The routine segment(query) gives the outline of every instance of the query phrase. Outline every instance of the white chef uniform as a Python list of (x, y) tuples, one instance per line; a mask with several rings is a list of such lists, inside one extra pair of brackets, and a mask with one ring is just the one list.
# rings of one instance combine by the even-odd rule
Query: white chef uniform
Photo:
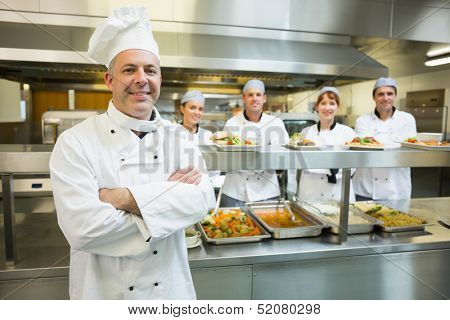
[[(189, 132), (188, 135), (189, 135), (189, 139), (196, 145), (214, 145), (213, 141), (211, 140), (212, 132), (208, 130), (202, 128), (198, 126), (198, 128), (197, 132), (193, 134)], [(210, 178), (210, 181), (213, 187), (217, 187), (218, 188), (222, 185), (223, 181), (223, 180), (220, 176), (221, 171), (208, 171), (208, 174)]]
[[(331, 173), (329, 169), (306, 169), (302, 171), (299, 185), (298, 198), (301, 200), (315, 201), (336, 200), (340, 201), (341, 197), (342, 172), (340, 169), (336, 176), (336, 184), (328, 182), (328, 177)], [(331, 128), (331, 130), (319, 130), (319, 123), (303, 129), (301, 133), (304, 138), (314, 141), (319, 146), (333, 146), (344, 145), (347, 141), (351, 141), (356, 136), (353, 130), (349, 127), (338, 123), (334, 123)], [(350, 183), (350, 202), (354, 202), (355, 198), (352, 183)]]
[[(358, 169), (353, 179), (354, 186), (356, 194), (376, 200), (388, 200), (409, 199), (411, 196), (411, 183), (410, 168), (375, 168), (373, 169)], [(383, 122), (376, 114), (375, 111), (369, 114), (364, 115), (358, 118), (355, 125), (355, 132), (359, 137), (372, 136), (378, 141), (383, 144), (403, 141), (408, 138), (416, 136), (416, 123), (414, 117), (408, 113), (394, 109), (392, 117)]]
[[(214, 204), (214, 196), (207, 176), (203, 175), (200, 185), (187, 184), (167, 181), (170, 175), (177, 169), (190, 165), (204, 168), (204, 161), (197, 147), (187, 141), (184, 128), (161, 119), (155, 107), (153, 121), (144, 121), (131, 118), (120, 112), (110, 103), (107, 113), (88, 119), (63, 133), (58, 139), (50, 160), (50, 171), (59, 224), (71, 247), (70, 272), (70, 299), (195, 299), (195, 293), (188, 263), (183, 229), (199, 221)], [(110, 204), (99, 201), (99, 189), (124, 187), (130, 190), (140, 209), (143, 218), (116, 209)], [(143, 124), (149, 132), (141, 139), (129, 129), (134, 123)]]
[[(248, 202), (258, 201), (275, 197), (280, 196), (280, 189), (275, 170), (246, 170), (227, 173), (225, 182), (223, 188), (223, 193), (228, 196), (241, 201)], [(260, 121), (256, 123), (250, 121), (245, 118), (244, 114), (237, 115), (228, 120), (225, 125), (224, 130), (240, 136), (243, 139), (253, 140), (262, 145), (282, 145), (288, 143), (289, 137), (282, 120), (273, 116), (262, 113)]]

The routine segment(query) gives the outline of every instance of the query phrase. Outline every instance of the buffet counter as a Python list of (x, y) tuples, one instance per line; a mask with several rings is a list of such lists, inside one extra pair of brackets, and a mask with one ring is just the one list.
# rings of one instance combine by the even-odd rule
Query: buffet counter
[[(215, 246), (204, 243), (200, 246), (189, 250), (189, 260), (195, 285), (199, 298), (218, 299), (444, 299), (450, 297), (450, 275), (447, 270), (450, 263), (450, 230), (438, 221), (439, 214), (448, 213), (450, 206), (450, 198), (430, 198), (396, 202), (383, 202), (391, 207), (423, 216), (433, 224), (424, 231), (386, 233), (379, 231), (354, 236), (341, 232), (338, 236), (325, 232), (319, 237), (277, 240), (271, 239), (262, 242)], [(0, 298), (17, 299), (67, 298), (69, 247), (57, 224), (55, 213), (32, 214), (16, 211), (13, 186), (14, 176), (24, 174), (48, 174), (48, 163), (53, 146), (33, 145), (0, 145), (0, 171), (3, 189), (4, 235), (0, 241)], [(344, 168), (344, 180), (350, 181), (349, 167), (450, 167), (450, 152), (426, 151), (405, 148), (387, 151), (322, 150), (318, 151), (292, 151), (279, 146), (268, 146), (256, 152), (218, 152), (215, 146), (200, 146), (209, 170), (317, 168)], [(344, 197), (341, 203), (341, 227), (346, 231), (346, 219), (348, 212), (344, 214), (349, 199)], [(344, 234), (348, 241), (342, 241)]]
[[(209, 245), (204, 242), (197, 248), (189, 249), (189, 261), (197, 292), (199, 298), (219, 299), (443, 299), (450, 296), (450, 275), (447, 270), (450, 263), (450, 230), (437, 220), (440, 215), (449, 211), (450, 198), (430, 198), (426, 199), (413, 199), (409, 202), (399, 201), (381, 202), (392, 207), (422, 216), (433, 224), (424, 231), (389, 233), (378, 231), (367, 234), (349, 235), (347, 243), (339, 245), (337, 236), (324, 231), (323, 235), (315, 237), (279, 240), (269, 239), (262, 242), (227, 245)], [(46, 226), (45, 230), (37, 231), (40, 238), (35, 238), (36, 232), (30, 232), (25, 220), (21, 222), (19, 242), (19, 260), (13, 268), (5, 268), (4, 260), (0, 260), (0, 296), (14, 299), (33, 297), (33, 289), (37, 298), (67, 298), (69, 249), (57, 225), (54, 215), (36, 214), (40, 220), (34, 222), (35, 228)], [(14, 290), (13, 295), (7, 295)]]

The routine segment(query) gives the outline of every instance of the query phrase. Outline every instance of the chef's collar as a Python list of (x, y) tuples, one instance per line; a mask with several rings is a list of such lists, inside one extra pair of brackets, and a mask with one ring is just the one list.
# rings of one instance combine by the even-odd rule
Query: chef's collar
[[(376, 116), (377, 117), (380, 119), (381, 119), (380, 116), (380, 115), (377, 109), (375, 107), (374, 113)], [(394, 116), (396, 109), (394, 105), (393, 110), (393, 112), (391, 117), (395, 117)]]
[[(334, 119), (333, 123), (330, 128), (330, 131), (334, 129), (336, 125), (336, 120)], [(318, 130), (319, 133), (321, 130), (321, 125), (320, 120), (317, 124)]]
[[(196, 132), (193, 134), (197, 134), (199, 130), (199, 125), (197, 122), (196, 127)], [(186, 127), (184, 127), (183, 121), (180, 123), (184, 128), (190, 132)]]
[(107, 113), (110, 118), (118, 125), (124, 128), (140, 132), (151, 132), (157, 130), (158, 126), (162, 126), (162, 119), (159, 114), (156, 108), (153, 106), (153, 111), (150, 120), (140, 120), (126, 115), (117, 109), (114, 105), (111, 100), (108, 107)]
[[(251, 121), (246, 114), (246, 110), (245, 109), (243, 113), (245, 120), (246, 118), (246, 120), (251, 122)], [(258, 122), (261, 121), (261, 120), (263, 113), (262, 111), (258, 120)]]

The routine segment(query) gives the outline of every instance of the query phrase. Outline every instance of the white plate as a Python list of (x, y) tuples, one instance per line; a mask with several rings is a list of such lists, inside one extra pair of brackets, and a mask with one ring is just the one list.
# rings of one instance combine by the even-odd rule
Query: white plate
[(292, 144), (285, 144), (284, 147), (295, 150), (317, 150), (320, 148), (316, 145), (310, 146), (300, 146)]
[(415, 143), (401, 142), (401, 145), (405, 147), (413, 148), (418, 149), (427, 150), (434, 151), (432, 150), (441, 151), (450, 151), (450, 146), (431, 146), (416, 144)]
[(202, 242), (201, 238), (198, 238), (197, 242), (189, 246), (186, 247), (189, 249), (197, 247), (202, 244)]
[(350, 148), (352, 150), (388, 150), (399, 149), (401, 146), (401, 144), (396, 142), (391, 142), (393, 143), (387, 143), (382, 146), (378, 147), (374, 146), (366, 146), (362, 145), (358, 146), (354, 145), (344, 145)]
[(260, 148), (260, 145), (222, 145), (216, 144), (217, 148), (221, 151), (255, 151)]
[(439, 216), (438, 219), (440, 221), (448, 227), (450, 227), (450, 217)]

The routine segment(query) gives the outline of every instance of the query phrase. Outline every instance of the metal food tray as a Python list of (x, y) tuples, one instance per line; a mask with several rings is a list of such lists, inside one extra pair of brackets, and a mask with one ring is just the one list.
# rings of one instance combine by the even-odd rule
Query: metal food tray
[(200, 222), (196, 224), (197, 228), (200, 232), (203, 240), (210, 244), (219, 245), (230, 244), (245, 243), (262, 241), (262, 240), (267, 238), (271, 238), (271, 235), (264, 228), (259, 222), (250, 215), (248, 213), (245, 209), (237, 207), (226, 207), (218, 209), (239, 209), (246, 214), (247, 218), (251, 219), (254, 223), (261, 231), (261, 235), (250, 236), (242, 237), (218, 238), (217, 239), (208, 237), (202, 226)]
[[(381, 224), (377, 225), (385, 232), (394, 232), (415, 231), (425, 231), (425, 226), (429, 226), (433, 224), (425, 220), (425, 223), (419, 225), (399, 226), (391, 227), (385, 226), (383, 221), (381, 220), (380, 219)], [(361, 201), (354, 204), (360, 203), (364, 203), (372, 205), (380, 205), (390, 209), (399, 211), (410, 216), (421, 218), (413, 214), (405, 212), (395, 209), (383, 204), (375, 202), (376, 201)], [(361, 210), (365, 215), (370, 216), (363, 211)], [(360, 210), (359, 208), (356, 209)], [(423, 220), (425, 219), (420, 218)]]
[[(317, 209), (317, 204), (325, 204), (335, 206), (340, 208), (339, 202), (335, 200), (331, 200), (329, 201), (319, 202), (315, 202), (309, 201), (300, 203), (300, 207), (311, 214), (315, 216), (322, 221), (330, 226), (329, 231), (334, 234), (339, 234), (340, 229), (338, 224), (337, 224), (326, 216), (318, 207)], [(355, 215), (369, 222), (365, 224), (360, 223), (358, 224), (348, 224), (348, 234), (354, 234), (369, 233), (373, 231), (375, 225), (379, 225), (383, 222), (366, 214), (355, 207), (350, 207), (349, 210)]]
[(412, 148), (430, 151), (450, 151), (450, 146), (432, 146), (416, 144), (415, 143), (401, 142), (401, 145), (404, 147)]
[[(294, 203), (290, 203), (289, 201), (282, 202), (278, 201), (268, 201), (266, 202), (259, 202), (247, 203), (247, 207), (249, 208), (249, 213), (271, 233), (273, 238), (278, 239), (306, 237), (318, 236), (322, 233), (322, 229), (328, 227), (328, 225), (319, 219), (307, 212), (303, 210)], [(291, 210), (296, 213), (309, 222), (311, 226), (298, 227), (286, 228), (275, 228), (271, 227), (264, 222), (259, 216), (254, 213), (254, 209), (273, 209), (283, 207), (285, 206), (285, 204), (290, 206)]]

